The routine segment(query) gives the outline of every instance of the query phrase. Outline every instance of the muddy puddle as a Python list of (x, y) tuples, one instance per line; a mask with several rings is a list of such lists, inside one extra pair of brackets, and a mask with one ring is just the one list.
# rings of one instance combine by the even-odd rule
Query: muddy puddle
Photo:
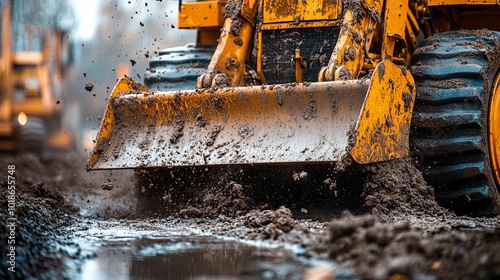
[[(280, 245), (262, 241), (251, 241), (214, 235), (190, 224), (177, 224), (173, 227), (165, 225), (164, 221), (110, 221), (97, 222), (88, 220), (81, 223), (75, 234), (75, 241), (82, 250), (82, 255), (88, 256), (82, 263), (78, 264), (79, 269), (65, 274), (74, 279), (303, 279), (308, 269), (314, 266), (320, 265), (333, 267), (334, 263), (330, 261), (312, 260), (303, 256), (304, 252), (299, 247)], [(337, 271), (337, 279), (354, 279), (353, 274), (348, 271)], [(68, 268), (76, 266), (69, 263)]]
[(86, 261), (82, 266), (80, 275), (81, 279), (302, 279), (306, 266), (294, 260), (288, 251), (275, 252), (265, 248), (248, 245), (238, 242), (207, 237), (184, 237), (154, 239), (144, 238), (132, 240), (109, 240), (103, 243), (96, 254), (96, 258)]

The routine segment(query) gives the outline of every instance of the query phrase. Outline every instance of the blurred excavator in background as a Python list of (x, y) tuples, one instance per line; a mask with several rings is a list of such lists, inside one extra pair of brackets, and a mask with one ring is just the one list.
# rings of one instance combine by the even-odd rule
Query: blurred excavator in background
[(210, 0), (194, 2), (180, 2), (178, 27), (198, 29), (197, 43), (163, 50), (152, 60), (143, 85), (126, 78), (120, 79), (111, 94), (94, 149), (88, 161), (88, 169), (111, 169), (128, 168), (177, 170), (187, 166), (202, 168), (222, 166), (299, 167), (334, 166), (349, 160), (362, 165), (413, 156), (428, 183), (434, 186), (437, 201), (461, 214), (494, 215), (500, 212), (500, 4), (497, 0), (304, 0)]
[(42, 46), (38, 49), (30, 50), (14, 51), (12, 33), (12, 10), (10, 1), (1, 1), (1, 10), (2, 14), (1, 23), (0, 83), (0, 150), (9, 151), (24, 150), (38, 152), (42, 152), (48, 148), (53, 149), (64, 149), (69, 147), (71, 143), (71, 135), (62, 129), (62, 112), (65, 87), (71, 62), (71, 43), (63, 30), (31, 26), (25, 26), (24, 35), (27, 39), (41, 38)]

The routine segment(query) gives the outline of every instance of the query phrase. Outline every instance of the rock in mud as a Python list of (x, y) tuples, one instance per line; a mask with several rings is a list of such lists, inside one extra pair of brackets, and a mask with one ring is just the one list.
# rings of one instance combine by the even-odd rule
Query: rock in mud
[(110, 182), (106, 182), (101, 185), (101, 189), (108, 191), (112, 190), (114, 187), (114, 185)]
[(272, 210), (257, 210), (251, 211), (243, 217), (245, 226), (256, 229), (254, 232), (254, 238), (259, 238), (276, 240), (279, 237), (291, 233), (292, 230), (301, 231), (305, 229), (299, 226), (298, 226), (296, 221), (293, 217), (291, 210), (283, 206), (274, 211)]
[(92, 83), (86, 83), (85, 85), (85, 89), (90, 92), (93, 90), (94, 86)]

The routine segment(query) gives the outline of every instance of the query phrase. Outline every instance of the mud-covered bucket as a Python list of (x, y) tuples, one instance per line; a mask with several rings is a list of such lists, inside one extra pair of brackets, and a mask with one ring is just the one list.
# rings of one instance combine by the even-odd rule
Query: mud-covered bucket
[[(111, 95), (96, 143), (88, 163), (88, 169), (194, 166), (207, 165), (310, 163), (339, 161), (349, 153), (357, 162), (364, 163), (392, 159), (408, 153), (407, 137), (411, 115), (414, 93), (406, 76), (401, 69), (389, 62), (380, 64), (371, 79), (359, 80), (229, 88), (214, 88), (198, 90), (163, 92), (147, 92), (147, 88), (128, 79), (120, 79)], [(401, 77), (401, 82), (397, 82), (393, 71)], [(390, 79), (383, 78), (389, 74)]]

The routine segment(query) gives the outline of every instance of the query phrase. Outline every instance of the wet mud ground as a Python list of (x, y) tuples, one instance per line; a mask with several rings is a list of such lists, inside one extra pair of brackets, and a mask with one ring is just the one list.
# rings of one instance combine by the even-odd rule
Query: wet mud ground
[[(0, 161), (4, 171), (0, 178), (2, 189), (0, 215), (3, 225), (10, 215), (7, 194), (7, 165), (16, 164), (16, 188), (15, 273), (8, 271), (10, 230), (4, 226), (0, 228), (1, 267), (0, 279), (386, 279), (397, 276), (406, 276), (410, 279), (498, 279), (500, 275), (500, 217), (474, 218), (454, 215), (433, 202), (433, 188), (427, 185), (408, 159), (356, 168), (357, 182), (335, 180), (330, 174), (321, 179), (320, 193), (333, 197), (334, 202), (290, 200), (294, 198), (267, 200), (251, 191), (252, 185), (224, 177), (187, 198), (170, 189), (161, 194), (160, 200), (175, 207), (158, 211), (144, 211), (144, 204), (154, 204), (156, 197), (149, 202), (139, 195), (149, 191), (135, 187), (134, 173), (129, 171), (102, 171), (87, 173), (84, 169), (85, 158), (77, 154), (57, 152), (42, 156), (31, 154), (1, 154)], [(302, 195), (305, 190), (297, 191), (292, 188), (304, 188), (298, 183), (313, 173), (290, 173), (291, 184), (287, 191)], [(335, 202), (346, 200), (350, 205)], [(348, 192), (353, 187), (359, 191)]]

